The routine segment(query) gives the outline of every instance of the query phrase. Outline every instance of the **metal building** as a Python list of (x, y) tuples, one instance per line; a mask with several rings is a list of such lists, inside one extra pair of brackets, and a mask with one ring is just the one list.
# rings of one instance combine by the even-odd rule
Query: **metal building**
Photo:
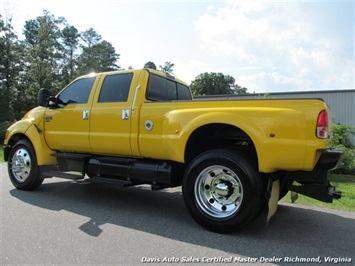
[[(267, 97), (274, 99), (315, 98), (319, 98), (324, 100), (328, 105), (333, 113), (335, 122), (345, 124), (349, 126), (355, 126), (355, 90), (324, 90), (322, 91), (314, 91), (292, 92), (288, 92), (268, 93)], [(203, 96), (195, 97), (195, 100), (210, 99), (253, 99), (264, 98), (266, 94), (244, 94), (242, 95), (219, 95)], [(355, 137), (351, 137), (351, 141), (355, 144)]]

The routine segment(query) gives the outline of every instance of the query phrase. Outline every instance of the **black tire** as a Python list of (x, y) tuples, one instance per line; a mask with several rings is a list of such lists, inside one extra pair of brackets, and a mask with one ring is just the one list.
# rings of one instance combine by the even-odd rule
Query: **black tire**
[(187, 168), (184, 175), (182, 191), (185, 204), (189, 212), (196, 222), (208, 230), (221, 233), (224, 233), (236, 231), (256, 217), (266, 205), (264, 195), (265, 191), (265, 187), (255, 165), (251, 161), (249, 158), (240, 153), (234, 151), (223, 149), (218, 149), (205, 152), (193, 160)]
[(41, 185), (44, 179), (40, 174), (40, 169), (37, 163), (36, 155), (33, 147), (31, 143), (27, 140), (19, 140), (12, 148), (9, 153), (8, 168), (8, 172), (10, 179), (12, 183), (17, 189), (24, 190), (31, 190), (35, 189)]

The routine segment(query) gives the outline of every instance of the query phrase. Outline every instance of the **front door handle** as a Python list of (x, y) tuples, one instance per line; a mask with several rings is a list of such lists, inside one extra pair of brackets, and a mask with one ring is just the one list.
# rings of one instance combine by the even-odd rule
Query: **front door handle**
[(89, 111), (88, 110), (84, 110), (83, 113), (83, 120), (88, 120), (89, 118)]

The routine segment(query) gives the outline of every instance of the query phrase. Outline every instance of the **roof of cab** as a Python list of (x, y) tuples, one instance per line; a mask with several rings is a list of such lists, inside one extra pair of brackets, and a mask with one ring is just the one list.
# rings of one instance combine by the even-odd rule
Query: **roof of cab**
[(97, 72), (89, 73), (89, 74), (78, 77), (77, 79), (81, 78), (98, 76), (104, 74), (113, 74), (126, 73), (139, 72), (144, 71), (144, 70), (154, 74), (162, 76), (172, 80), (174, 80), (187, 86), (189, 85), (185, 82), (175, 77), (174, 76), (164, 72), (149, 68), (144, 68), (142, 69), (134, 69), (122, 70), (118, 70), (105, 72), (101, 72), (95, 73)]

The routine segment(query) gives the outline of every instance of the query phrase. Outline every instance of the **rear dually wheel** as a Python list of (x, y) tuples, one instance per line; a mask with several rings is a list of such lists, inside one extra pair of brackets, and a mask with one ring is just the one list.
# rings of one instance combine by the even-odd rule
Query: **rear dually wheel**
[(265, 205), (264, 194), (265, 188), (256, 167), (250, 159), (241, 153), (226, 149), (216, 149), (201, 154), (190, 163), (185, 173), (183, 183), (183, 196), (185, 204), (191, 215), (199, 224), (209, 230), (222, 233), (235, 231), (256, 217)]

